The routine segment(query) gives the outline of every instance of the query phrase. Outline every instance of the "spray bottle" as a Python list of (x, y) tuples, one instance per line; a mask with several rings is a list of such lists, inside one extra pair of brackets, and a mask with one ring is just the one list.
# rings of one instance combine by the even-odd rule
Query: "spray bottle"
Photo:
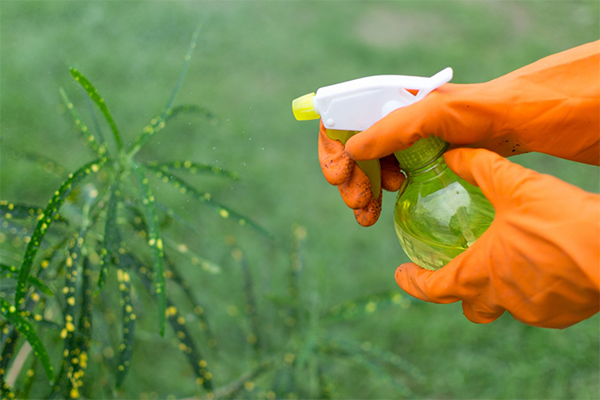
[[(425, 268), (436, 270), (442, 267), (473, 244), (488, 228), (494, 217), (494, 209), (478, 188), (461, 179), (448, 168), (442, 157), (449, 144), (433, 135), (419, 140), (407, 149), (394, 153), (401, 169), (407, 178), (398, 195), (395, 206), (394, 219), (396, 232), (402, 247), (412, 261)], [(295, 99), (292, 104), (294, 115), (297, 120), (309, 120), (321, 118), (330, 138), (345, 143), (353, 135), (368, 128), (394, 110), (415, 103), (443, 84), (450, 81), (453, 73), (451, 68), (447, 68), (429, 78), (412, 76), (390, 75), (371, 76), (320, 88), (316, 93), (311, 93)], [(356, 162), (369, 178), (374, 195), (378, 197), (381, 181), (379, 160)]]

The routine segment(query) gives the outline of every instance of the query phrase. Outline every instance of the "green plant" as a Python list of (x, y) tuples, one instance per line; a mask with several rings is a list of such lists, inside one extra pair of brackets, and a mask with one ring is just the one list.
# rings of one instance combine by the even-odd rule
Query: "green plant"
[[(368, 319), (370, 315), (385, 307), (394, 306), (410, 307), (412, 300), (398, 291), (383, 292), (349, 300), (336, 306), (324, 308), (318, 298), (301, 290), (301, 277), (303, 269), (302, 249), (307, 233), (303, 226), (294, 226), (287, 270), (287, 286), (285, 295), (268, 295), (264, 310), (257, 310), (258, 301), (250, 267), (241, 249), (232, 241), (232, 256), (237, 262), (240, 268), (245, 315), (247, 320), (247, 340), (254, 352), (254, 365), (250, 372), (220, 389), (214, 394), (222, 398), (275, 399), (317, 398), (322, 399), (336, 398), (336, 389), (343, 386), (346, 371), (338, 366), (345, 365), (347, 369), (361, 365), (372, 374), (368, 379), (385, 382), (396, 392), (394, 396), (411, 397), (415, 395), (412, 389), (423, 384), (424, 378), (415, 366), (392, 352), (375, 347), (369, 341), (359, 342), (335, 331), (336, 325)], [(267, 314), (277, 316), (272, 324), (268, 322)], [(286, 338), (281, 343), (278, 338)]]
[[(113, 370), (114, 387), (121, 388), (130, 367), (136, 326), (136, 286), (147, 290), (156, 300), (159, 332), (164, 337), (167, 320), (181, 342), (180, 349), (187, 355), (199, 385), (210, 395), (213, 390), (212, 375), (198, 345), (186, 326), (186, 321), (166, 292), (166, 281), (170, 280), (182, 287), (205, 333), (208, 348), (216, 345), (203, 310), (166, 253), (188, 252), (162, 232), (163, 226), (174, 220), (183, 220), (170, 208), (156, 199), (148, 179), (153, 175), (216, 211), (219, 216), (249, 227), (269, 237), (267, 232), (248, 218), (216, 201), (209, 193), (200, 191), (175, 173), (208, 174), (236, 180), (236, 174), (211, 165), (189, 161), (165, 162), (138, 162), (135, 156), (154, 135), (165, 128), (171, 119), (186, 113), (213, 118), (205, 108), (194, 105), (172, 106), (182, 84), (199, 32), (199, 27), (193, 35), (179, 79), (165, 107), (143, 130), (129, 150), (124, 146), (120, 131), (103, 98), (90, 81), (77, 69), (71, 68), (70, 73), (102, 113), (112, 134), (116, 150), (111, 152), (92, 111), (92, 128), (88, 128), (64, 89), (60, 88), (60, 95), (82, 138), (96, 158), (68, 176), (44, 209), (7, 201), (0, 202), (0, 215), (5, 232), (0, 237), (0, 241), (4, 246), (1, 268), (0, 310), (4, 318), (0, 325), (2, 334), (0, 366), (2, 398), (29, 397), (37, 368), (33, 365), (27, 372), (27, 376), (15, 393), (10, 390), (5, 374), (12, 362), (12, 386), (27, 360), (31, 348), (40, 364), (50, 385), (48, 397), (80, 398), (93, 396), (85, 386), (93, 328), (99, 331), (120, 332), (116, 365), (107, 360), (106, 367)], [(121, 326), (112, 323), (112, 313), (102, 309), (112, 303), (106, 288), (109, 276), (117, 274), (117, 283), (107, 290), (118, 289), (122, 311)], [(209, 270), (215, 264), (196, 255), (191, 261)], [(47, 351), (48, 342), (57, 343), (59, 337), (63, 344), (63, 351)], [(18, 253), (25, 243), (26, 249), (18, 268)], [(56, 372), (51, 361), (60, 357), (60, 370)], [(45, 156), (32, 156), (33, 160), (47, 162)], [(83, 185), (83, 180), (94, 177), (96, 182)], [(32, 232), (27, 224), (36, 224)], [(135, 231), (135, 238), (125, 240)], [(149, 251), (152, 262), (147, 261)]]
[[(6, 201), (0, 202), (2, 256), (0, 261), (0, 310), (4, 318), (0, 323), (0, 374), (2, 398), (29, 398), (33, 394), (72, 399), (117, 396), (125, 384), (134, 351), (134, 343), (140, 334), (138, 325), (140, 312), (149, 307), (143, 296), (152, 297), (157, 310), (158, 331), (163, 337), (168, 324), (195, 377), (196, 383), (207, 398), (258, 397), (268, 398), (333, 397), (336, 383), (341, 377), (335, 367), (340, 361), (363, 365), (377, 377), (391, 382), (400, 395), (410, 396), (412, 384), (422, 382), (420, 374), (412, 365), (390, 352), (373, 348), (369, 342), (356, 342), (333, 332), (332, 327), (337, 323), (365, 317), (386, 304), (408, 304), (409, 300), (396, 291), (377, 294), (323, 310), (318, 299), (303, 296), (300, 287), (302, 269), (301, 248), (307, 231), (298, 225), (293, 231), (285, 295), (258, 296), (252, 278), (253, 272), (240, 247), (231, 238), (232, 256), (239, 266), (242, 297), (248, 329), (246, 337), (252, 353), (248, 372), (224, 385), (216, 386), (211, 361), (217, 361), (215, 328), (209, 324), (205, 305), (199, 302), (172, 255), (177, 254), (193, 265), (209, 272), (218, 272), (221, 267), (164, 233), (173, 221), (188, 226), (186, 220), (156, 198), (149, 179), (156, 179), (208, 206), (220, 217), (250, 228), (273, 241), (273, 236), (249, 218), (218, 202), (180, 177), (178, 173), (205, 174), (236, 180), (236, 174), (211, 165), (190, 161), (160, 162), (139, 162), (135, 154), (173, 118), (188, 113), (213, 118), (207, 109), (194, 105), (172, 106), (182, 84), (198, 35), (197, 29), (185, 57), (184, 66), (174, 90), (162, 112), (145, 127), (129, 149), (125, 148), (119, 129), (102, 97), (90, 81), (75, 68), (69, 71), (102, 114), (112, 134), (115, 150), (111, 151), (92, 110), (92, 129), (86, 125), (64, 89), (58, 90), (81, 138), (96, 158), (68, 176), (45, 208)], [(26, 158), (61, 176), (66, 168), (45, 156), (18, 150), (18, 157)], [(179, 287), (177, 302), (166, 287)], [(113, 310), (120, 309), (120, 322)], [(279, 250), (289, 247), (276, 242)], [(43, 371), (47, 380), (37, 377)]]

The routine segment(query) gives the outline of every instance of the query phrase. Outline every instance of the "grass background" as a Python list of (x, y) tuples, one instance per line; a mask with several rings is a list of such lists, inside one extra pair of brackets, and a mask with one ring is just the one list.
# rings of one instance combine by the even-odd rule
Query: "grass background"
[[(57, 91), (62, 85), (84, 111), (84, 97), (67, 72), (70, 65), (82, 70), (102, 93), (128, 145), (165, 103), (176, 81), (191, 33), (199, 20), (204, 28), (177, 103), (197, 103), (208, 107), (218, 118), (217, 124), (193, 117), (179, 119), (153, 139), (140, 156), (149, 160), (192, 160), (215, 164), (240, 173), (241, 183), (204, 178), (194, 181), (224, 203), (251, 217), (286, 241), (293, 223), (300, 223), (308, 232), (302, 281), (305, 299), (323, 308), (357, 296), (395, 288), (394, 267), (407, 260), (396, 240), (392, 222), (393, 193), (385, 194), (382, 218), (373, 228), (359, 228), (334, 189), (322, 179), (316, 155), (317, 123), (297, 123), (291, 115), (291, 99), (325, 85), (374, 74), (401, 74), (429, 76), (447, 66), (454, 67), (456, 83), (484, 82), (546, 56), (599, 38), (600, 4), (595, 1), (470, 1), (322, 2), (250, 1), (246, 2), (4, 1), (0, 4), (0, 74), (1, 152), (0, 187), (2, 199), (44, 205), (67, 173), (91, 159), (75, 134)], [(599, 398), (599, 316), (565, 330), (548, 330), (524, 326), (506, 315), (490, 325), (475, 325), (464, 319), (460, 305), (419, 305), (379, 312), (361, 321), (338, 326), (337, 333), (393, 351), (418, 367), (428, 379), (413, 390), (423, 398), (503, 398), (552, 399)], [(221, 273), (210, 277), (188, 265), (180, 266), (205, 304), (209, 304), (221, 345), (220, 374), (232, 378), (246, 371), (250, 352), (238, 325), (244, 324), (236, 310), (243, 308), (240, 277), (232, 262), (225, 240), (233, 235), (245, 250), (262, 293), (274, 294), (284, 291), (286, 255), (271, 248), (254, 234), (231, 224), (224, 224), (212, 214), (157, 184), (158, 197), (178, 210), (200, 233), (192, 235), (185, 230), (169, 232), (178, 240), (224, 266)], [(193, 391), (186, 365), (169, 340), (159, 340), (156, 331), (141, 331), (123, 399), (142, 391), (150, 397), (184, 396)], [(527, 154), (511, 160), (593, 192), (600, 192), (600, 169), (538, 154)], [(389, 398), (390, 387), (353, 364), (338, 365), (342, 398)], [(66, 167), (62, 178), (14, 155), (14, 150), (44, 152)], [(278, 316), (266, 315), (265, 330)], [(285, 343), (285, 336), (273, 339)]]

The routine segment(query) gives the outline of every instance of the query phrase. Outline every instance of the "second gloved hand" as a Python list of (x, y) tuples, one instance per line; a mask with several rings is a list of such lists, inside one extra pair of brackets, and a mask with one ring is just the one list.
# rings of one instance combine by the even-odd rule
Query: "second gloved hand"
[(489, 323), (508, 311), (516, 319), (527, 324), (541, 327), (564, 328), (587, 318), (598, 312), (600, 305), (599, 269), (600, 257), (600, 196), (587, 192), (547, 175), (540, 174), (513, 163), (495, 153), (481, 149), (455, 149), (446, 153), (444, 157), (448, 165), (457, 175), (480, 188), (495, 209), (495, 219), (487, 231), (469, 248), (438, 271), (426, 270), (412, 263), (401, 265), (396, 272), (396, 281), (403, 290), (419, 299), (436, 303), (462, 302), (464, 314), (469, 320), (479, 323)]

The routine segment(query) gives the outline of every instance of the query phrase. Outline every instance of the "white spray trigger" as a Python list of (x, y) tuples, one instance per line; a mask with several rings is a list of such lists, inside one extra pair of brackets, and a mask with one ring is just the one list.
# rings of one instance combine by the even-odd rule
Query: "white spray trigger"
[[(453, 73), (452, 68), (447, 68), (430, 77), (421, 77), (397, 75), (383, 75), (367, 77), (320, 88), (313, 99), (314, 110), (319, 114), (326, 128), (340, 130), (363, 131), (394, 110), (411, 104), (422, 99), (432, 91), (452, 79)], [(408, 91), (417, 91), (416, 96)]]
[(431, 77), (428, 80), (429, 87), (421, 89), (417, 94), (414, 101), (419, 101), (432, 91), (451, 80), (453, 76), (453, 69), (449, 67), (442, 70)]

